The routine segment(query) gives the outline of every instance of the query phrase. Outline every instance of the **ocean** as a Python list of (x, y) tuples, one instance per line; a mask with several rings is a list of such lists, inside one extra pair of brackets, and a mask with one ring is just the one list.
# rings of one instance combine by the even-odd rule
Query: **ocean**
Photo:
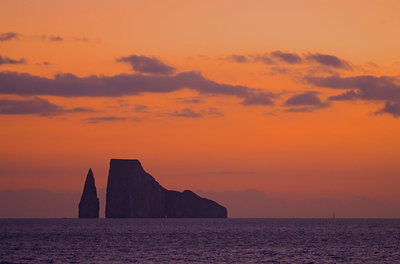
[(0, 219), (0, 263), (171, 263), (374, 263), (400, 263), (400, 219)]

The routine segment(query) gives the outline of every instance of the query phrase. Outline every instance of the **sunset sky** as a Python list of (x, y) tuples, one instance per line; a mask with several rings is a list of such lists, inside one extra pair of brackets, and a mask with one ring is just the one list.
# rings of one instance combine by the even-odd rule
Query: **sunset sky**
[(181, 190), (188, 189), (219, 192), (255, 189), (275, 197), (330, 197), (338, 199), (365, 197), (376, 199), (400, 199), (400, 0), (349, 0), (209, 1), (167, 0), (163, 1), (107, 1), (1, 0), (0, 9), (0, 190), (43, 189), (55, 191), (81, 191), (88, 168), (92, 167), (98, 188), (106, 188), (109, 158), (138, 158), (145, 169), (167, 188)]

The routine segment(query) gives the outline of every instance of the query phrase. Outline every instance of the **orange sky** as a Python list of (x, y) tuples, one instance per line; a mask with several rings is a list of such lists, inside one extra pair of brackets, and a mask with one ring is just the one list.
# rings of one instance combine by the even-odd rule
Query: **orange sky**
[[(400, 2), (396, 0), (371, 1), (180, 1), (176, 0), (158, 1), (12, 1), (2, 0), (0, 7), (0, 189), (38, 188), (56, 190), (80, 190), (88, 168), (92, 166), (98, 188), (105, 188), (109, 158), (139, 158), (146, 170), (167, 188), (217, 191), (257, 189), (271, 195), (286, 197), (344, 197), (363, 196), (377, 198), (398, 196), (400, 189), (400, 139), (400, 51)], [(99, 96), (98, 92), (104, 83), (106, 91), (122, 89), (115, 81), (120, 74), (156, 83), (157, 93), (130, 80), (122, 94), (107, 92)], [(331, 97), (351, 91), (355, 96), (340, 100)], [(54, 75), (74, 74), (76, 79), (54, 79)], [(85, 95), (66, 95), (69, 89)], [(170, 91), (163, 90), (169, 85), (179, 85)], [(184, 81), (178, 76), (189, 76)]]

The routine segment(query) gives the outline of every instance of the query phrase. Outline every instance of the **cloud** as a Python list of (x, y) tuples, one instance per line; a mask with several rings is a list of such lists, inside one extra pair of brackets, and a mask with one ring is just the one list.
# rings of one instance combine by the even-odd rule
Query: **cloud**
[(134, 55), (130, 55), (132, 56), (118, 58), (116, 62), (122, 62), (129, 63), (134, 71), (138, 73), (150, 74), (169, 75), (175, 72), (176, 69), (174, 67), (167, 65), (158, 59), (154, 57), (150, 57)]
[(366, 100), (381, 100), (396, 101), (400, 102), (400, 87), (398, 78), (385, 76), (378, 77), (370, 75), (365, 75), (349, 77), (341, 77), (337, 75), (325, 77), (306, 77), (305, 79), (307, 82), (316, 86), (335, 89), (345, 89), (352, 90), (338, 96), (331, 97), (330, 99), (343, 100), (361, 99)]
[(287, 63), (291, 64), (295, 64), (303, 62), (302, 61), (301, 57), (294, 53), (288, 53), (279, 51), (275, 51), (271, 53), (271, 56), (278, 58), (282, 60)]
[(46, 38), (51, 41), (56, 42), (61, 42), (63, 41), (63, 37), (62, 37), (58, 35), (50, 35), (48, 36), (44, 35), (44, 38)]
[(275, 95), (269, 92), (254, 92), (256, 93), (252, 93), (246, 96), (245, 97), (241, 104), (246, 106), (251, 105), (273, 105), (273, 101), (272, 100), (275, 96)]
[(183, 103), (193, 104), (202, 103), (204, 100), (202, 98), (198, 97), (191, 97), (187, 98), (179, 98), (175, 99)]
[(84, 122), (90, 123), (93, 124), (104, 122), (121, 121), (125, 121), (129, 119), (128, 117), (110, 116), (103, 116), (101, 117), (93, 117), (85, 119), (84, 118)]
[(275, 63), (273, 59), (267, 54), (262, 54), (264, 55), (253, 55), (252, 57), (254, 58), (254, 62), (260, 62), (265, 64), (270, 65)]
[(212, 107), (205, 110), (203, 110), (200, 112), (204, 115), (212, 116), (217, 117), (223, 117), (224, 115), (218, 108)]
[(19, 39), (17, 38), (21, 35), (15, 32), (4, 32), (6, 33), (1, 33), (0, 36), (0, 42), (9, 41), (15, 39)]
[(122, 74), (108, 77), (102, 76), (78, 77), (72, 74), (58, 74), (52, 79), (32, 75), (24, 73), (8, 72), (0, 72), (0, 94), (33, 95), (47, 95), (52, 96), (75, 97), (89, 96), (94, 97), (111, 97), (131, 95), (138, 95), (144, 93), (167, 93), (172, 92), (186, 88), (196, 91), (201, 94), (232, 96), (242, 99), (242, 105), (272, 105), (275, 97), (273, 93), (244, 86), (223, 84), (218, 83), (204, 78), (200, 73), (194, 72), (185, 72), (172, 76), (168, 76), (132, 74)]
[(41, 66), (45, 66), (46, 67), (54, 65), (53, 64), (53, 63), (46, 61), (42, 61), (44, 62), (37, 62), (36, 65)]
[(195, 112), (192, 109), (188, 108), (184, 108), (184, 109), (177, 111), (179, 110), (175, 110), (172, 114), (171, 112), (171, 116), (179, 117), (192, 118), (199, 118), (203, 117), (203, 115), (199, 113)]
[(259, 62), (263, 63), (267, 65), (275, 65), (280, 63), (278, 62), (283, 62), (287, 64), (299, 64), (305, 62), (312, 63), (311, 64), (316, 62), (321, 65), (335, 68), (346, 69), (351, 69), (349, 63), (333, 55), (323, 54), (317, 53), (313, 54), (309, 54), (301, 56), (295, 53), (289, 52), (285, 52), (277, 50), (272, 52), (261, 54), (254, 54), (245, 56), (243, 55), (238, 55), (234, 54), (227, 57), (225, 59), (241, 63), (254, 63)]
[(386, 113), (391, 114), (394, 116), (398, 116), (398, 105), (400, 105), (400, 89), (399, 78), (386, 76), (381, 76), (379, 77), (370, 75), (366, 75), (347, 77), (341, 77), (337, 75), (325, 77), (306, 77), (305, 79), (307, 82), (316, 86), (334, 89), (343, 89), (348, 91), (338, 95), (329, 97), (328, 100), (353, 100), (358, 99), (370, 101), (386, 101), (385, 107), (378, 111), (377, 113)]
[(234, 54), (230, 56), (226, 59), (232, 60), (239, 63), (245, 63), (249, 62), (249, 58), (247, 58), (247, 57), (243, 55), (238, 55)]
[(318, 96), (317, 95), (316, 96), (317, 92), (306, 92), (301, 94), (295, 95), (288, 99), (285, 103), (286, 106), (299, 106), (308, 105), (315, 106), (323, 104)]
[(333, 100), (338, 101), (348, 100), (357, 99), (358, 95), (354, 90), (349, 90), (351, 91), (348, 91), (339, 95), (332, 96), (328, 97), (329, 100)]
[(290, 108), (286, 109), (285, 112), (299, 113), (300, 112), (310, 112), (323, 108), (327, 107), (331, 104), (328, 102), (322, 102), (318, 96), (317, 95), (318, 93), (314, 91), (308, 91), (301, 94), (298, 94), (291, 97), (285, 102), (285, 106), (290, 106)]
[(385, 106), (383, 108), (376, 112), (376, 114), (380, 114), (387, 113), (393, 115), (395, 117), (399, 117), (400, 115), (400, 102), (393, 103), (391, 102), (386, 102)]
[(134, 107), (134, 111), (137, 112), (144, 113), (148, 112), (149, 108), (148, 106), (139, 104), (136, 104)]
[(336, 56), (332, 55), (330, 55), (317, 53), (315, 54), (310, 54), (306, 56), (307, 59), (312, 60), (324, 66), (327, 66), (337, 68), (345, 68), (349, 69), (351, 68), (349, 64), (346, 61), (342, 60)]
[(11, 64), (15, 65), (18, 64), (26, 64), (26, 60), (22, 58), (18, 60), (9, 58), (7, 57), (0, 56), (0, 65)]
[(176, 110), (170, 114), (171, 116), (189, 118), (202, 118), (206, 116), (217, 117), (223, 117), (224, 115), (218, 108), (212, 107), (211, 108), (199, 110), (198, 112), (194, 111), (193, 110), (189, 108), (185, 108), (181, 110)]
[(80, 108), (66, 109), (61, 106), (50, 103), (48, 100), (36, 97), (35, 98), (26, 100), (0, 100), (0, 114), (9, 115), (34, 114), (43, 116), (54, 115), (62, 113), (71, 112), (88, 112), (92, 110), (85, 108)]

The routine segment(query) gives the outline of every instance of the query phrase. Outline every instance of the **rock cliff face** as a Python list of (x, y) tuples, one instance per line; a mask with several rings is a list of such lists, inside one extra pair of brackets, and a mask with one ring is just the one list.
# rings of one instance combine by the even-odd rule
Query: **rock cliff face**
[(176, 218), (180, 217), (189, 218), (227, 218), (227, 209), (213, 201), (200, 197), (190, 191), (179, 192), (167, 190), (160, 185), (150, 174), (146, 173), (138, 160), (131, 160), (111, 159), (110, 164), (106, 198), (106, 218), (165, 218), (163, 217)]
[(99, 216), (99, 200), (97, 196), (97, 192), (94, 178), (93, 173), (91, 169), (89, 169), (86, 179), (83, 191), (80, 202), (78, 208), (79, 213), (79, 218), (98, 218)]

